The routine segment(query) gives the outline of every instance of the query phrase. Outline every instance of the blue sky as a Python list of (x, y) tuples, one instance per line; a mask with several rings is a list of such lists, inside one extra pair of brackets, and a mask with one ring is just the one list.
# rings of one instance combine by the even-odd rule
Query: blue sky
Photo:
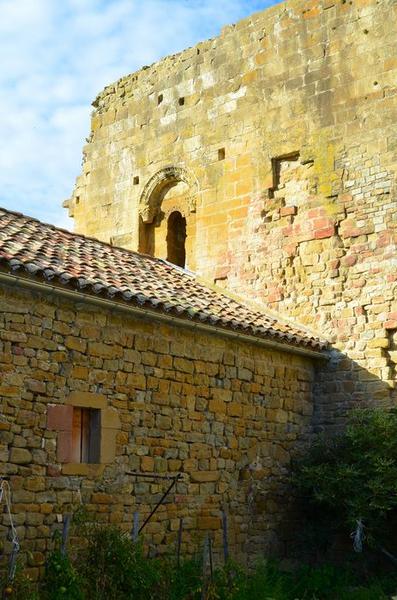
[(0, 206), (21, 212), (64, 227), (72, 228), (72, 222), (61, 207), (62, 201), (70, 196), (80, 168), (82, 147), (89, 132), (91, 101), (104, 86), (127, 74), (168, 54), (174, 53), (205, 39), (217, 35), (223, 25), (235, 22), (257, 10), (276, 4), (280, 0), (0, 0), (0, 141)]

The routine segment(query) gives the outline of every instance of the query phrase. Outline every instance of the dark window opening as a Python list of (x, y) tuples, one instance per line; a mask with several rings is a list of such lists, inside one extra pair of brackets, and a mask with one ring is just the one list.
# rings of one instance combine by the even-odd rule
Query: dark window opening
[(160, 105), (162, 103), (163, 99), (163, 94), (159, 94), (158, 99), (158, 105)]
[(100, 409), (73, 407), (72, 451), (72, 462), (79, 463), (100, 463), (100, 430), (101, 426), (100, 419)]
[(179, 101), (179, 105), (182, 106), (185, 104), (185, 99), (184, 97), (180, 97), (178, 103)]
[(172, 263), (183, 268), (185, 267), (186, 255), (185, 247), (186, 235), (186, 219), (182, 216), (180, 212), (176, 211), (169, 216), (167, 227), (167, 260)]
[(133, 183), (134, 185), (138, 185), (139, 183), (139, 176), (134, 176), (133, 179)]
[(225, 148), (222, 148), (218, 149), (218, 160), (220, 161), (225, 159)]

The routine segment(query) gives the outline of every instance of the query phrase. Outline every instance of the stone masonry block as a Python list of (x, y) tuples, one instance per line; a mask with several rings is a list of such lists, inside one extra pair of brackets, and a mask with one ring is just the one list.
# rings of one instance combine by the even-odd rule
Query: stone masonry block
[(73, 391), (65, 400), (67, 404), (78, 407), (90, 408), (101, 409), (105, 409), (107, 406), (107, 400), (106, 396), (102, 394), (80, 391)]

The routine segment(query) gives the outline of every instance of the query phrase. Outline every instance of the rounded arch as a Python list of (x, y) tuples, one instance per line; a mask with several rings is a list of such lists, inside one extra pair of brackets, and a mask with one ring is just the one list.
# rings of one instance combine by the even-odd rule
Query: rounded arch
[(182, 167), (172, 166), (167, 166), (157, 172), (149, 179), (144, 188), (140, 198), (139, 207), (139, 215), (144, 223), (152, 223), (160, 209), (164, 191), (175, 183), (182, 182), (187, 184), (189, 192), (187, 198), (187, 208), (189, 212), (196, 212), (196, 201), (198, 189), (198, 183), (194, 175)]

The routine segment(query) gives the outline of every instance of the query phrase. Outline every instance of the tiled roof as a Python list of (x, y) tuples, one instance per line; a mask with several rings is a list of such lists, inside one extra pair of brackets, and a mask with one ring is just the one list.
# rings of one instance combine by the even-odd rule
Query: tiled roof
[(41, 279), (62, 286), (170, 314), (181, 319), (187, 319), (230, 330), (297, 346), (318, 350), (326, 346), (326, 342), (301, 328), (276, 317), (251, 308), (211, 287), (206, 287), (191, 273), (162, 260), (110, 245), (106, 243), (45, 224), (35, 219), (0, 208), (0, 264), (1, 270)]

